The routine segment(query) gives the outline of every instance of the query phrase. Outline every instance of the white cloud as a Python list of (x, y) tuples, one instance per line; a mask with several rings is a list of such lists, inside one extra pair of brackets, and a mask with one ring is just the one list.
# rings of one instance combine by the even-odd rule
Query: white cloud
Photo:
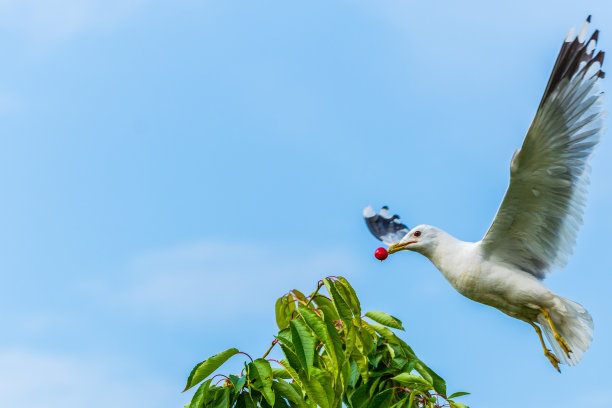
[(341, 249), (322, 251), (310, 254), (291, 251), (281, 248), (210, 240), (157, 251), (137, 256), (129, 265), (127, 275), (117, 279), (122, 281), (90, 282), (86, 285), (89, 292), (98, 294), (115, 304), (126, 305), (136, 311), (173, 319), (200, 316), (203, 311), (212, 311), (208, 319), (221, 319), (240, 314), (255, 314), (269, 311), (276, 299), (293, 288), (307, 292), (315, 289), (318, 280), (329, 275), (355, 276), (360, 269), (349, 253)]
[(25, 0), (0, 0), (0, 29), (22, 36), (38, 45), (46, 45), (55, 43), (80, 33), (87, 29), (102, 27), (114, 24), (138, 8), (145, 0), (49, 0), (45, 1)]
[(0, 350), (0, 406), (5, 407), (36, 408), (55, 408), (88, 407), (92, 408), (115, 407), (164, 407), (170, 405), (173, 398), (176, 406), (177, 386), (168, 384), (145, 375), (146, 370), (129, 367), (125, 363), (106, 358), (102, 359), (82, 358), (23, 349)]

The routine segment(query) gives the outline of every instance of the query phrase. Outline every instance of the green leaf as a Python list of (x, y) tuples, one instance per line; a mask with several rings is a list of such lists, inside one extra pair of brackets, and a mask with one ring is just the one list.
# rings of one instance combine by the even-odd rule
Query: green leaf
[(281, 344), (281, 349), (286, 357), (290, 367), (297, 372), (304, 369), (303, 368), (300, 361), (300, 360), (297, 355), (292, 349), (288, 347), (283, 344)]
[(314, 359), (315, 343), (314, 337), (304, 322), (297, 319), (291, 321), (290, 325), (295, 351), (300, 361), (301, 365), (305, 370), (307, 377), (310, 377), (310, 372), (312, 368)]
[(376, 368), (383, 357), (383, 355), (382, 354), (378, 354), (373, 357), (370, 357), (369, 359), (370, 365), (371, 363), (372, 368)]
[(337, 338), (337, 342), (341, 345), (334, 344), (336, 339), (332, 340), (332, 336), (330, 336), (328, 324), (311, 309), (306, 307), (299, 306), (298, 311), (308, 326), (323, 343), (328, 354), (333, 360), (333, 366), (329, 367), (334, 374), (336, 374), (340, 371), (340, 367), (342, 363), (343, 357), (338, 358), (337, 354), (338, 350), (342, 355), (341, 342), (338, 336), (335, 327), (330, 328), (332, 329)]
[(288, 371), (284, 368), (280, 367), (273, 367), (272, 370), (273, 376), (274, 378), (283, 379), (289, 379), (292, 377), (291, 376)]
[(352, 326), (344, 329), (344, 335), (345, 353), (348, 358), (351, 354), (352, 354), (356, 344), (357, 339), (356, 338), (356, 332)]
[(392, 358), (402, 358), (402, 357), (407, 359), (410, 358), (410, 357), (401, 346), (401, 344), (397, 343), (387, 343), (386, 345)]
[(423, 378), (422, 377), (406, 373), (401, 373), (392, 378), (392, 380), (400, 383), (401, 384), (412, 388), (417, 387), (426, 391), (434, 388), (433, 387), (432, 384)]
[(374, 347), (374, 338), (370, 334), (368, 330), (361, 328), (357, 333), (358, 347), (363, 354), (367, 355), (371, 352)]
[(364, 383), (368, 381), (369, 375), (369, 366), (367, 357), (360, 353), (357, 349), (353, 349), (353, 353), (351, 354), (351, 358), (355, 363), (362, 378)]
[(398, 342), (405, 354), (412, 359), (417, 359), (416, 355), (410, 346), (402, 340), (398, 338)]
[[(297, 371), (293, 368), (292, 368), (287, 360), (281, 360), (281, 363), (283, 366), (287, 371), (293, 380), (292, 386), (293, 384), (301, 390), (301, 381), (299, 377), (298, 371)], [(296, 362), (297, 360), (297, 356), (295, 356)], [(299, 367), (299, 363), (298, 361), (298, 365)]]
[(303, 293), (296, 289), (294, 289), (291, 291), (295, 296), (296, 297), (301, 300), (305, 303), (308, 301), (306, 297)]
[(320, 294), (317, 294), (313, 300), (319, 309), (323, 310), (324, 314), (328, 316), (333, 320), (340, 320), (339, 316), (332, 301)]
[(408, 371), (402, 369), (408, 364), (408, 360), (406, 358), (400, 357), (396, 357), (392, 359), (390, 363), (392, 367), (401, 371)]
[(246, 408), (245, 397), (246, 392), (245, 392), (238, 394), (234, 406), (233, 404), (233, 408)]
[(450, 407), (453, 408), (468, 408), (467, 406), (461, 403), (460, 403), (453, 401), (449, 401)]
[(373, 397), (371, 401), (368, 405), (368, 408), (385, 408), (389, 407), (392, 397), (393, 399), (394, 391), (393, 389), (387, 389), (377, 394)]
[(276, 321), (278, 328), (282, 330), (283, 329), (288, 325), (289, 320), (287, 319), (283, 309), (284, 309), (285, 305), (284, 302), (284, 297), (280, 297), (282, 298), (278, 298), (275, 304), (275, 315)]
[(239, 352), (239, 350), (235, 348), (230, 348), (230, 349), (211, 357), (195, 366), (188, 377), (187, 384), (183, 392), (189, 389), (203, 380), (216, 370), (230, 358)]
[(361, 375), (358, 367), (355, 361), (354, 360), (350, 360), (350, 374), (348, 382), (349, 387), (354, 388)]
[(230, 400), (230, 389), (228, 388), (222, 388), (217, 392), (215, 400), (212, 406), (212, 408), (229, 408)]
[(341, 295), (336, 288), (335, 283), (329, 279), (323, 279), (324, 283), (330, 294), (333, 303), (346, 329), (352, 327), (352, 319), (353, 315), (349, 306)]
[(327, 394), (325, 390), (318, 380), (314, 376), (310, 378), (304, 376), (300, 379), (302, 379), (302, 383), (305, 391), (309, 398), (316, 403), (319, 407), (324, 408), (330, 408), (330, 403), (328, 400)]
[(329, 337), (326, 326), (324, 322), (314, 311), (307, 307), (300, 305), (298, 308), (298, 312), (302, 317), (304, 321), (322, 342), (327, 343), (329, 342)]
[(313, 373), (314, 378), (320, 383), (323, 389), (326, 393), (327, 399), (330, 406), (333, 406), (334, 396), (334, 390), (333, 381), (331, 373), (326, 370), (315, 370)]
[(375, 378), (373, 382), (371, 383), (369, 393), (371, 398), (372, 397), (373, 397), (376, 392), (377, 386), (378, 386), (381, 379), (380, 375), (379, 377)]
[(422, 361), (418, 361), (415, 367), (418, 372), (425, 378), (432, 383), (434, 390), (438, 393), (442, 395), (446, 395), (446, 384), (445, 380), (432, 370), (424, 363)]
[(456, 398), (461, 396), (470, 395), (470, 393), (466, 392), (456, 392), (447, 397), (447, 399), (451, 399)]
[(390, 406), (392, 407), (390, 408), (402, 408), (408, 401), (408, 397), (404, 397), (406, 398), (403, 398), (394, 404)]
[(340, 337), (340, 335), (334, 323), (333, 316), (332, 314), (328, 314), (324, 312), (324, 321), (326, 326), (327, 332), (331, 342), (334, 349), (334, 353), (337, 361), (337, 367), (339, 368), (343, 366), (344, 360), (344, 356), (343, 343)]
[[(257, 404), (253, 400), (252, 393), (246, 391), (240, 394), (240, 395), (243, 399), (242, 403), (244, 404), (244, 408), (256, 408)], [(235, 408), (238, 408), (238, 403), (237, 403)]]
[(401, 408), (408, 402), (408, 398), (410, 397), (405, 397), (398, 402), (391, 406), (391, 408)]
[(296, 391), (297, 390), (285, 381), (274, 381), (273, 386), (274, 391), (281, 396), (294, 404), (299, 408), (305, 407), (305, 403), (302, 394)]
[(410, 393), (408, 404), (408, 408), (412, 408), (413, 406), (414, 400), (416, 396), (419, 392), (418, 390), (415, 390)]
[(338, 281), (336, 286), (339, 290), (349, 305), (353, 313), (357, 318), (361, 318), (361, 307), (360, 302), (353, 288), (348, 281), (343, 277), (338, 277)]
[(242, 389), (244, 386), (246, 382), (246, 376), (242, 376), (244, 377), (240, 377), (234, 384), (235, 391), (239, 393)]
[(291, 335), (291, 332), (290, 328), (286, 328), (278, 332), (278, 333), (275, 337), (282, 343), (290, 347), (294, 347), (293, 346)]
[[(340, 371), (336, 380), (337, 395), (339, 396), (347, 389), (347, 385), (350, 383), (351, 371), (351, 366), (349, 361), (341, 365)], [(354, 384), (348, 386), (354, 387), (356, 382), (359, 378), (359, 373), (357, 373), (357, 378)]]
[(393, 316), (387, 314), (383, 312), (377, 311), (370, 311), (365, 314), (366, 317), (368, 317), (374, 321), (388, 327), (403, 330), (405, 329), (402, 327), (402, 322), (398, 319)]
[(203, 406), (205, 398), (211, 383), (211, 378), (200, 385), (193, 396), (191, 401), (188, 407), (191, 408), (200, 408)]
[(349, 398), (351, 407), (354, 408), (365, 408), (370, 400), (369, 389), (369, 385), (364, 383), (354, 391), (351, 394)]
[(397, 344), (401, 341), (397, 337), (391, 330), (386, 327), (376, 323), (370, 323), (370, 326), (375, 329), (376, 332), (382, 337), (390, 343)]
[(274, 408), (291, 408), (283, 398), (277, 398), (275, 402)]
[(368, 322), (364, 321), (362, 321), (362, 329), (367, 331), (373, 338), (377, 338), (376, 332), (374, 328)]
[[(275, 395), (272, 389), (273, 377), (272, 370), (269, 362), (264, 359), (260, 358), (249, 364), (253, 369), (254, 378), (260, 381), (260, 390), (267, 402), (270, 406), (274, 406)], [(251, 370), (248, 371), (251, 373)]]
[(287, 295), (280, 298), (276, 301), (275, 308), (275, 314), (277, 325), (281, 330), (288, 326), (289, 322), (292, 318), (293, 311), (295, 310), (295, 302), (292, 296)]

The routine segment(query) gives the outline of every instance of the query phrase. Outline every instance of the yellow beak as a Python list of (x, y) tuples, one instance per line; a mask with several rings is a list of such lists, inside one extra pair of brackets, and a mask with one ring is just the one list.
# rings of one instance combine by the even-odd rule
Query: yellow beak
[(402, 250), (406, 250), (409, 245), (414, 243), (417, 241), (410, 241), (412, 242), (403, 243), (399, 243), (391, 245), (388, 249), (388, 253), (391, 254), (398, 252)]

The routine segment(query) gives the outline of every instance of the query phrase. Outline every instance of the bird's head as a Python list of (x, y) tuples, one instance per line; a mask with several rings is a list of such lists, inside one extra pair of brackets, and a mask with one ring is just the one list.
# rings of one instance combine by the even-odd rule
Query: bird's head
[(438, 242), (438, 234), (439, 230), (437, 228), (427, 225), (419, 225), (407, 233), (398, 243), (391, 245), (388, 249), (388, 253), (391, 254), (404, 250), (408, 250), (421, 253), (426, 255), (432, 251), (436, 246)]

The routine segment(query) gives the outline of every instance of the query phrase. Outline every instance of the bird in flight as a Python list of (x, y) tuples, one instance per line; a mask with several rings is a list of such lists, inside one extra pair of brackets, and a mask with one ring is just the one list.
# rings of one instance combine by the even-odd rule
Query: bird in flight
[[(366, 224), (373, 235), (388, 246), (388, 255), (407, 250), (421, 253), (430, 260), (458, 292), (470, 299), (496, 308), (508, 315), (530, 324), (538, 334), (545, 356), (560, 373), (559, 364), (576, 365), (593, 339), (593, 321), (586, 309), (577, 303), (553, 293), (542, 281), (552, 270), (563, 268), (571, 254), (582, 219), (590, 170), (589, 161), (603, 131), (603, 94), (598, 85), (605, 72), (601, 70), (605, 52), (597, 51), (598, 29), (587, 39), (591, 15), (577, 35), (572, 27), (563, 43), (537, 111), (520, 149), (515, 150), (510, 165), (510, 184), (493, 222), (482, 240), (477, 242), (464, 242), (438, 228), (428, 225), (420, 225), (411, 229), (402, 224), (398, 216), (390, 216), (386, 206), (378, 214), (369, 206), (364, 209)], [(548, 340), (552, 351), (546, 346), (542, 331)]]

